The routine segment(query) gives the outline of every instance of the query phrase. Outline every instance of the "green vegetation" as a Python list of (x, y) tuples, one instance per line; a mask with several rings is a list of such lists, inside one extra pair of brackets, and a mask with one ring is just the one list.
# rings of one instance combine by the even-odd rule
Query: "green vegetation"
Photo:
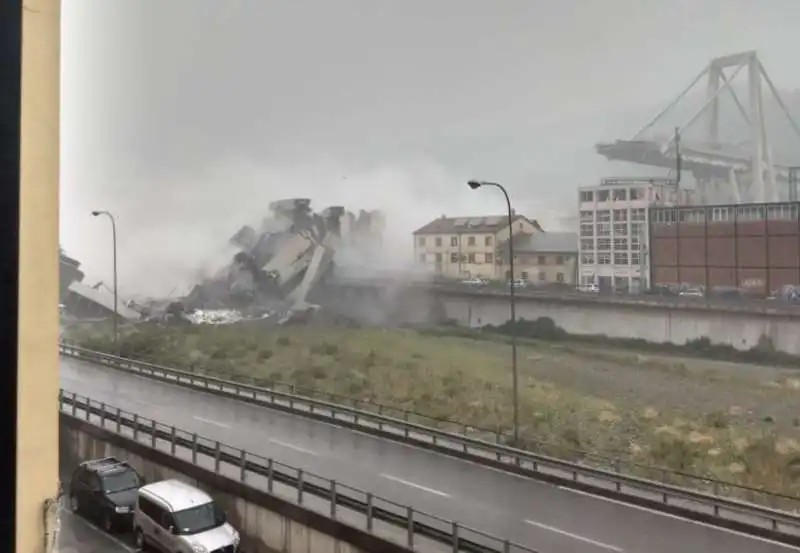
[[(656, 466), (787, 494), (800, 493), (800, 420), (792, 417), (800, 383), (770, 367), (740, 374), (736, 365), (722, 365), (692, 358), (658, 357), (565, 342), (562, 330), (540, 321), (520, 324), (520, 341), (521, 447), (569, 458), (585, 457), (578, 450), (618, 457), (629, 463)], [(512, 419), (507, 328), (479, 331), (448, 327), (413, 329), (310, 327), (278, 328), (243, 323), (223, 326), (166, 327), (142, 325), (124, 335), (121, 349), (124, 356), (239, 380), (286, 384), (303, 393), (318, 391), (358, 400), (361, 407), (370, 407), (370, 402), (508, 434)], [(88, 348), (111, 352), (114, 348), (107, 334), (84, 330), (71, 332), (69, 338)], [(632, 468), (638, 474), (662, 479), (662, 471)], [(689, 484), (678, 477), (676, 483)]]

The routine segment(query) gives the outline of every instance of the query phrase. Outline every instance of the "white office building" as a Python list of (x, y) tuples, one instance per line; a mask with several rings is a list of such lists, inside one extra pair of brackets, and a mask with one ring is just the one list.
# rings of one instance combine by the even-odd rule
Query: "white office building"
[(594, 285), (606, 290), (637, 291), (649, 287), (649, 261), (647, 253), (649, 241), (649, 206), (687, 205), (692, 203), (693, 191), (677, 187), (674, 180), (662, 178), (643, 179), (625, 178), (603, 179), (599, 185), (580, 187), (579, 192), (579, 277), (581, 286)]

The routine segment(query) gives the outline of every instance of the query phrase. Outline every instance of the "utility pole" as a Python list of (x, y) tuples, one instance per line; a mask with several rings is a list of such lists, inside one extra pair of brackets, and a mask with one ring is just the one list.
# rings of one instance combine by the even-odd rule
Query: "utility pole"
[(113, 326), (114, 346), (116, 355), (120, 355), (119, 333), (118, 326), (119, 322), (118, 299), (117, 259), (117, 243), (116, 226), (114, 217), (109, 211), (92, 211), (92, 215), (96, 217), (102, 215), (106, 215), (110, 219), (112, 228), (113, 262), (113, 291), (114, 303)]
[(473, 191), (483, 186), (492, 186), (500, 189), (506, 199), (509, 230), (509, 274), (510, 306), (510, 323), (512, 354), (512, 375), (513, 429), (513, 443), (514, 447), (519, 447), (519, 391), (517, 353), (517, 337), (515, 303), (515, 284), (513, 238), (513, 212), (509, 196), (506, 190), (501, 184), (493, 182), (470, 180), (467, 184)]

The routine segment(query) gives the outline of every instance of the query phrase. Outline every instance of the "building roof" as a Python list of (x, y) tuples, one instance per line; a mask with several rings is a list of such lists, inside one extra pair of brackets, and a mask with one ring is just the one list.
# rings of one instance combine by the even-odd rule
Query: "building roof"
[[(454, 217), (447, 217), (443, 216), (433, 220), (422, 227), (413, 232), (414, 235), (423, 234), (458, 234), (467, 232), (480, 233), (496, 232), (507, 226), (508, 219), (507, 215), (496, 215), (492, 216)], [(522, 215), (513, 215), (513, 221), (524, 220), (529, 222), (538, 228), (538, 224), (535, 220), (531, 220)]]
[[(513, 244), (515, 254), (520, 253), (578, 253), (578, 234), (570, 232), (538, 232), (530, 234), (528, 233), (514, 235)], [(508, 240), (499, 245), (503, 250), (507, 249)]]

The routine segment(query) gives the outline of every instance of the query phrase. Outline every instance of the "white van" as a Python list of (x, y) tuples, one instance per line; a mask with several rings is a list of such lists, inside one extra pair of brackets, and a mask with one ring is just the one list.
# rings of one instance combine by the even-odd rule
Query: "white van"
[(151, 546), (165, 553), (236, 553), (240, 539), (239, 533), (226, 521), (225, 513), (215, 501), (206, 493), (184, 482), (172, 479), (149, 484), (139, 488), (133, 519), (133, 525), (137, 547), (141, 550)]

